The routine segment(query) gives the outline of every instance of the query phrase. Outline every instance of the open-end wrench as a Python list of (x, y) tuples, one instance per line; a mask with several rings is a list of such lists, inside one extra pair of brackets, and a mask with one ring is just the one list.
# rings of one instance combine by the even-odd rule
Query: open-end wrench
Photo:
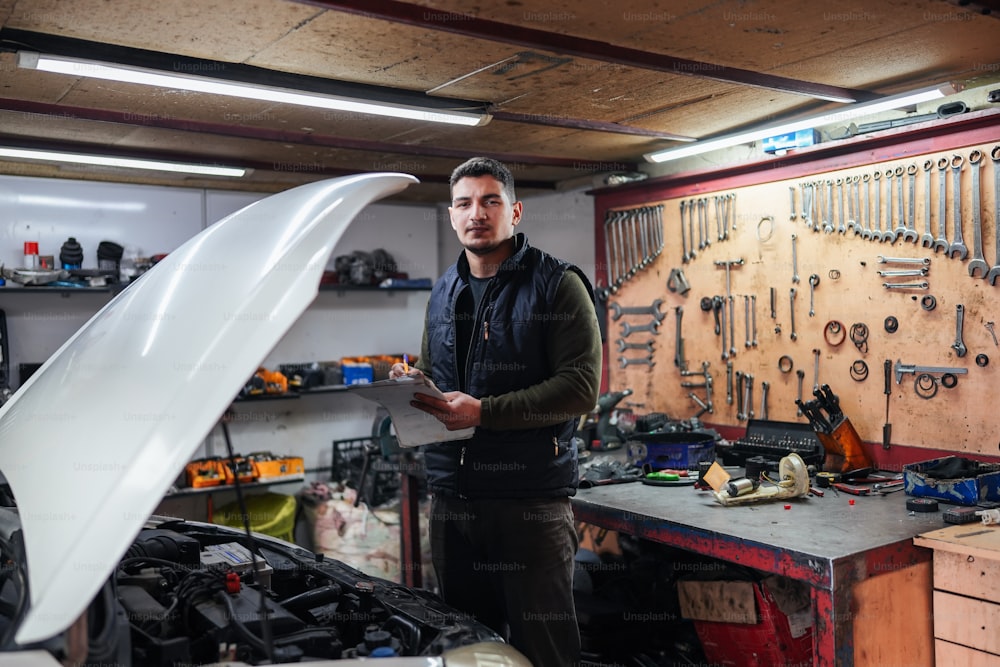
[(718, 195), (714, 197), (715, 212), (717, 235), (717, 240), (721, 241), (725, 240), (726, 236), (724, 232), (724, 208), (723, 204), (725, 200), (725, 196)]
[(980, 175), (983, 153), (977, 149), (971, 152), (968, 159), (972, 176), (973, 250), (973, 256), (968, 265), (968, 274), (974, 278), (977, 271), (981, 273), (980, 277), (985, 279), (990, 270), (990, 266), (985, 260), (983, 252), (981, 221), (981, 209), (982, 203), (980, 185)]
[(794, 317), (795, 309), (795, 304), (796, 290), (793, 286), (790, 290), (790, 322), (791, 330), (790, 337), (793, 342), (798, 338), (795, 330), (795, 321)]
[(682, 370), (686, 370), (686, 362), (684, 358), (684, 350), (682, 332), (682, 327), (683, 307), (678, 305), (675, 309), (675, 356), (674, 361), (675, 365)]
[(746, 389), (745, 406), (747, 413), (747, 419), (754, 419), (753, 400), (753, 386), (754, 376), (751, 374), (745, 374)]
[(810, 309), (808, 313), (810, 317), (815, 317), (814, 304), (814, 288), (819, 285), (820, 279), (818, 274), (811, 274), (808, 280), (810, 287)]
[(896, 180), (896, 214), (897, 218), (896, 227), (893, 231), (893, 242), (905, 237), (907, 229), (906, 224), (906, 213), (904, 209), (903, 186), (903, 176), (906, 171), (903, 166), (898, 166), (894, 169), (893, 174)]
[(737, 414), (737, 420), (742, 422), (745, 418), (745, 409), (744, 378), (742, 371), (735, 371), (736, 381), (736, 392)]
[(955, 350), (958, 357), (963, 357), (967, 354), (967, 349), (963, 339), (964, 313), (964, 304), (956, 304), (956, 338), (951, 347)]
[(857, 208), (855, 204), (855, 199), (856, 185), (858, 181), (858, 176), (853, 176), (845, 178), (845, 184), (847, 188), (848, 211), (847, 222), (847, 229), (859, 234), (860, 230), (858, 224)]
[(897, 385), (901, 383), (903, 374), (930, 373), (934, 373), (951, 374), (955, 375), (968, 373), (968, 369), (964, 368), (950, 367), (937, 367), (901, 364), (903, 363), (898, 359), (894, 367), (895, 380)]
[(943, 250), (947, 256), (949, 245), (946, 234), (946, 215), (947, 207), (946, 184), (946, 173), (949, 162), (947, 158), (942, 157), (937, 161), (938, 177), (938, 219), (937, 223), (938, 233), (933, 245), (934, 252)]
[(627, 337), (636, 332), (648, 332), (657, 335), (659, 334), (658, 329), (660, 322), (654, 318), (649, 324), (636, 326), (627, 322), (621, 323), (622, 331), (622, 337)]
[(918, 289), (925, 290), (929, 288), (929, 283), (925, 281), (924, 282), (912, 283), (891, 283), (885, 282), (881, 285), (886, 289)]
[(650, 371), (655, 364), (651, 357), (629, 358), (620, 355), (619, 360), (622, 369), (632, 365), (647, 365)]
[(690, 258), (688, 253), (684, 222), (687, 203), (685, 200), (681, 200), (680, 205), (680, 218), (681, 222), (680, 226), (682, 245), (682, 263), (688, 263)]
[(835, 183), (837, 188), (838, 198), (838, 223), (837, 232), (841, 234), (845, 234), (847, 230), (845, 224), (844, 197), (844, 178), (837, 178)]
[(826, 198), (825, 202), (826, 206), (823, 231), (826, 233), (832, 233), (834, 230), (834, 214), (833, 191), (834, 181), (830, 179), (826, 179)]
[(802, 209), (801, 216), (805, 224), (806, 228), (811, 229), (813, 224), (812, 215), (813, 189), (812, 183), (804, 183), (800, 186), (802, 193)]
[(799, 283), (800, 279), (798, 275), (797, 258), (797, 243), (796, 245), (797, 237), (794, 233), (791, 236), (793, 269), (792, 283)]
[(727, 311), (725, 297), (719, 297), (720, 301), (721, 323), (721, 342), (722, 352), (721, 357), (723, 361), (728, 360), (729, 356), (727, 340)]
[(751, 343), (752, 347), (757, 347), (758, 343), (757, 331), (756, 308), (756, 295), (751, 295), (751, 304), (752, 326), (752, 339)]
[(656, 254), (659, 255), (664, 248), (664, 240), (663, 211), (666, 205), (662, 204), (658, 204), (655, 210), (654, 222), (657, 241), (657, 250)]
[(813, 391), (818, 393), (819, 389), (819, 370), (820, 354), (821, 354), (819, 349), (813, 349), (814, 359), (814, 380)]
[(927, 248), (932, 248), (934, 244), (934, 236), (932, 231), (931, 216), (931, 198), (932, 194), (931, 179), (931, 174), (934, 164), (932, 160), (928, 159), (923, 163), (923, 170), (925, 174), (923, 200), (924, 204), (923, 208), (924, 212), (925, 232), (921, 238), (921, 246)]
[(801, 417), (803, 413), (801, 408), (803, 396), (803, 384), (805, 372), (802, 369), (796, 370), (797, 382), (797, 394), (798, 398), (797, 403), (798, 407), (796, 415)]
[(698, 246), (699, 251), (704, 250), (706, 245), (704, 217), (705, 209), (705, 201), (703, 197), (696, 200), (697, 210), (697, 215), (698, 237), (699, 241)]
[(797, 219), (797, 216), (795, 200), (795, 187), (791, 186), (789, 187), (790, 207), (790, 215), (789, 220), (793, 222)]
[(961, 172), (965, 160), (963, 156), (957, 154), (952, 157), (950, 163), (953, 174), (953, 190), (952, 195), (953, 199), (954, 221), (953, 240), (948, 249), (947, 256), (952, 259), (957, 258), (964, 261), (968, 255), (968, 250), (964, 243), (962, 224), (961, 201), (962, 203)]
[(735, 346), (735, 337), (734, 333), (735, 329), (735, 313), (734, 309), (735, 307), (734, 302), (735, 304), (734, 296), (728, 296), (729, 314), (729, 324), (730, 328), (729, 337), (730, 346), (729, 353), (731, 357), (735, 357), (737, 350)]
[[(892, 168), (885, 171), (885, 176), (887, 181), (886, 196), (886, 228), (881, 237), (881, 241), (893, 243), (897, 240), (897, 233), (893, 228), (893, 207), (895, 194), (893, 184), (895, 172)], [(898, 226), (902, 227), (901, 221)]]
[(653, 258), (652, 251), (652, 246), (649, 236), (649, 230), (648, 207), (640, 207), (637, 212), (637, 225), (640, 239), (641, 255), (641, 259), (638, 266), (643, 269), (651, 263)]
[(665, 318), (665, 313), (660, 311), (660, 307), (663, 303), (663, 299), (655, 299), (653, 303), (649, 306), (636, 306), (624, 307), (615, 302), (609, 304), (609, 308), (612, 312), (612, 319), (616, 321), (623, 315), (650, 315), (660, 322)]
[(929, 273), (929, 269), (926, 266), (918, 269), (888, 270), (881, 270), (877, 271), (877, 274), (882, 277), (916, 277), (925, 276)]
[(919, 238), (919, 235), (915, 228), (915, 182), (916, 174), (918, 170), (916, 164), (910, 164), (906, 169), (908, 184), (908, 193), (907, 212), (906, 227), (903, 233), (903, 240), (916, 243)]
[(694, 260), (697, 256), (695, 251), (694, 234), (696, 200), (692, 200), (688, 202), (688, 224), (689, 258)]
[(881, 242), (883, 239), (883, 234), (881, 228), (881, 206), (880, 202), (881, 192), (881, 181), (882, 173), (876, 170), (872, 176), (874, 180), (874, 219), (872, 227), (872, 239)]
[(995, 253), (995, 259), (994, 264), (985, 278), (992, 286), (996, 286), (998, 277), (1000, 279), (1000, 145), (993, 147), (990, 154), (993, 163), (994, 181), (994, 204), (995, 208), (994, 219)]
[(763, 420), (768, 420), (768, 396), (770, 384), (766, 381), (761, 382), (761, 397), (760, 414), (759, 418)]
[(873, 232), (871, 227), (870, 204), (870, 186), (871, 176), (867, 173), (862, 175), (861, 180), (863, 184), (863, 190), (864, 194), (863, 201), (863, 210), (862, 208), (864, 226), (861, 231), (862, 240), (871, 240)]
[(750, 302), (749, 295), (743, 295), (745, 312), (745, 348), (751, 348), (750, 327)]
[(863, 222), (861, 207), (861, 175), (855, 175), (852, 179), (854, 208), (854, 212), (855, 224), (853, 228), (855, 235), (860, 235), (862, 232), (862, 220)]
[(646, 351), (651, 356), (654, 351), (654, 340), (651, 339), (645, 343), (627, 343), (623, 338), (617, 338), (617, 350), (620, 352), (624, 352), (631, 349), (641, 349)]
[(613, 240), (610, 234), (611, 224), (615, 214), (613, 211), (607, 211), (604, 226), (604, 232), (606, 263), (607, 278), (609, 286), (614, 285), (616, 281), (616, 267), (612, 260), (613, 252)]
[(727, 395), (726, 399), (728, 406), (733, 404), (733, 361), (728, 361), (726, 365), (726, 379)]

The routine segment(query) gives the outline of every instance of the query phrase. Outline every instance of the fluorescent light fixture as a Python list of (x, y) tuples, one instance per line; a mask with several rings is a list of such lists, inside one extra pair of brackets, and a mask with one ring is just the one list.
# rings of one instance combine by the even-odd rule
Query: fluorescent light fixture
[(769, 125), (753, 130), (725, 135), (681, 147), (667, 149), (647, 154), (643, 157), (650, 162), (659, 163), (700, 154), (715, 150), (761, 140), (768, 137), (791, 133), (796, 131), (839, 122), (848, 121), (863, 116), (941, 98), (956, 91), (949, 85), (945, 85), (877, 99), (870, 102), (855, 104), (824, 114), (790, 122)]
[(20, 51), (18, 57), (18, 67), (82, 77), (102, 79), (242, 98), (341, 111), (468, 126), (485, 125), (491, 117), (487, 114), (392, 103), (373, 102), (348, 97), (298, 91), (293, 89), (230, 81), (180, 73), (171, 73), (152, 69), (67, 57)]
[(0, 158), (8, 158), (20, 160), (35, 160), (136, 169), (163, 171), (212, 176), (241, 177), (247, 173), (247, 169), (230, 167), (140, 159), (41, 150), (0, 147)]

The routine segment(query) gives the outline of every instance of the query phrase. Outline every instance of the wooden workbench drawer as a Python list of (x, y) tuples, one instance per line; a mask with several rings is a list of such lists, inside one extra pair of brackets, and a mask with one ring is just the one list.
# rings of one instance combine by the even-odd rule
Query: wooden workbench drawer
[(979, 651), (943, 640), (937, 639), (935, 643), (935, 664), (939, 666), (986, 667), (996, 667), (1000, 657), (984, 651)]
[(1000, 561), (970, 554), (965, 554), (936, 550), (933, 559), (933, 580), (935, 589), (952, 592), (993, 602), (1000, 603)]
[[(985, 601), (952, 594), (944, 591), (935, 590), (933, 595), (934, 625), (935, 638), (994, 654), (1000, 655), (1000, 636), (996, 632), (996, 628), (1000, 626), (1000, 605)], [(942, 665), (963, 664), (951, 662), (938, 662)]]

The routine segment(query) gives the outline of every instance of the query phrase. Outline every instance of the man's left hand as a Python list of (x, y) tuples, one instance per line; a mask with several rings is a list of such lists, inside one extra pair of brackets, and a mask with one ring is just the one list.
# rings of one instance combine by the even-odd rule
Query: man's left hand
[(480, 425), (481, 413), (481, 401), (463, 392), (454, 391), (444, 393), (444, 400), (426, 394), (416, 393), (411, 405), (433, 416), (443, 423), (449, 431), (459, 430)]

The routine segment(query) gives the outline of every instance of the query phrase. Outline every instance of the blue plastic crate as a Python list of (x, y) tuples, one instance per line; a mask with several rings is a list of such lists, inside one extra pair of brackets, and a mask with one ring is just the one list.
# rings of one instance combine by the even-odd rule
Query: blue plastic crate
[(648, 466), (654, 470), (697, 470), (699, 462), (706, 461), (710, 462), (715, 460), (715, 440), (713, 436), (705, 433), (648, 433), (644, 434), (632, 434), (626, 443), (626, 452), (629, 463), (638, 467)]

